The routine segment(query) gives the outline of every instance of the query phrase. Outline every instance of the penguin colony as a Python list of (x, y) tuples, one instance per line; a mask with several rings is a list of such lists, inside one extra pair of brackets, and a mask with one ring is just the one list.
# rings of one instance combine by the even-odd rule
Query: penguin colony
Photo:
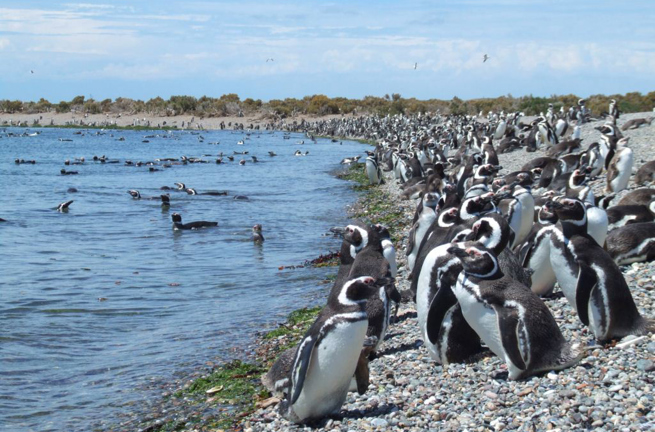
[[(486, 118), (423, 115), (365, 118), (378, 138), (375, 151), (368, 153), (364, 168), (371, 186), (384, 182), (381, 170), (389, 173), (386, 180), (399, 182), (403, 197), (417, 204), (406, 247), (407, 265), (400, 278), (407, 277), (411, 288), (402, 295), (415, 303), (422, 341), (435, 364), (475, 363), (484, 352), (491, 352), (505, 364), (509, 380), (518, 380), (575, 366), (589, 347), (614, 343), (627, 336), (637, 337), (655, 332), (655, 320), (638, 309), (619, 265), (655, 259), (655, 189), (639, 188), (654, 179), (655, 162), (646, 163), (633, 175), (635, 159), (628, 140), (617, 126), (618, 110), (613, 103), (603, 125), (596, 128), (601, 134), (599, 142), (589, 142), (581, 135), (580, 125), (593, 119), (581, 99), (577, 107), (557, 113), (550, 106), (548, 113), (524, 124), (520, 113), (491, 114)], [(367, 368), (389, 325), (389, 312), (370, 316), (369, 304), (380, 300), (387, 312), (389, 301), (397, 298), (389, 269), (396, 253), (381, 267), (381, 228), (357, 223), (344, 228), (339, 272), (324, 309), (297, 347), (284, 352), (261, 382), (281, 398), (279, 413), (294, 423), (309, 423), (339, 412), (348, 391), (366, 392)], [(587, 330), (590, 340), (566, 340), (543, 298), (560, 295), (570, 304), (570, 310)], [(499, 153), (543, 150), (548, 156), (533, 158), (517, 171), (500, 176)], [(352, 119), (313, 124), (314, 132), (353, 130)], [(606, 195), (596, 195), (591, 186), (602, 182)], [(367, 315), (369, 328), (364, 335), (361, 312)], [(624, 197), (614, 205), (610, 204), (619, 192)], [(341, 163), (358, 163), (358, 156)], [(375, 287), (384, 285), (376, 299)], [(375, 254), (363, 252), (373, 246)], [(379, 315), (386, 321), (380, 326)]]

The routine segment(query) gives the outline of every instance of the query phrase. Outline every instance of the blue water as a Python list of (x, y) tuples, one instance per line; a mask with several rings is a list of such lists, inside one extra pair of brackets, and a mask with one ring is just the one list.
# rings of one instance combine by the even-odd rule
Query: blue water
[[(228, 357), (230, 349), (252, 342), (255, 332), (280, 320), (289, 311), (319, 300), (328, 288), (319, 282), (332, 270), (307, 268), (279, 271), (280, 266), (295, 265), (338, 247), (339, 241), (325, 234), (330, 227), (346, 223), (346, 206), (357, 198), (349, 184), (330, 175), (343, 157), (364, 153), (360, 143), (344, 141), (342, 145), (320, 138), (315, 145), (298, 133), (285, 140), (281, 133), (262, 132), (250, 135), (228, 131), (204, 131), (199, 134), (185, 131), (84, 131), (81, 135), (72, 129), (41, 129), (39, 136), (11, 137), (8, 133), (23, 134), (25, 129), (0, 129), (0, 184), (3, 190), (0, 238), (0, 429), (10, 431), (85, 431), (119, 415), (126, 407), (160, 395), (147, 385), (154, 380), (167, 380), (179, 371), (196, 367), (211, 359)], [(138, 189), (145, 198), (162, 194), (161, 186), (182, 182), (198, 191), (227, 190), (228, 196), (189, 195), (171, 190), (171, 211), (162, 210), (159, 200), (133, 200), (126, 190)], [(124, 160), (142, 161), (181, 156), (203, 157), (212, 163), (180, 165), (150, 173), (147, 167), (124, 166)], [(173, 231), (170, 214), (182, 213), (184, 223), (196, 220), (218, 221), (219, 227), (192, 231)], [(261, 223), (266, 240), (261, 247), (249, 240), (252, 224)], [(214, 163), (217, 153), (250, 152), (220, 166)], [(103, 164), (90, 160), (95, 155), (121, 160), (121, 164)], [(63, 160), (84, 156), (87, 162), (78, 166), (64, 166)], [(58, 203), (74, 199), (68, 214), (55, 211)], [(35, 159), (36, 165), (15, 165), (14, 158)], [(60, 168), (79, 171), (77, 176), (60, 176)], [(233, 195), (248, 195), (249, 201), (234, 201)], [(293, 156), (296, 149), (310, 152), (306, 157)], [(251, 163), (250, 155), (257, 155), (260, 163)], [(244, 167), (237, 164), (241, 157), (248, 161)], [(274, 151), (280, 156), (268, 157), (268, 151)], [(79, 189), (77, 193), (66, 192), (71, 187)]]

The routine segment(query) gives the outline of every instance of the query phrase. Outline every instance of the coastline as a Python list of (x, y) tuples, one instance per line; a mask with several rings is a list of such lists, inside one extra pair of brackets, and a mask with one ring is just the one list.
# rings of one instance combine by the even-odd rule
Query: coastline
[[(295, 122), (299, 123), (303, 121), (310, 122), (321, 120), (328, 121), (335, 118), (349, 118), (354, 116), (350, 114), (316, 116), (299, 114), (282, 120), (266, 117), (262, 114), (250, 114), (242, 116), (201, 117), (192, 115), (160, 116), (150, 115), (143, 113), (131, 114), (127, 113), (105, 114), (63, 113), (48, 112), (30, 114), (18, 113), (0, 113), (0, 128), (15, 126), (31, 128), (50, 127), (92, 128), (101, 129), (121, 129), (144, 130), (164, 129), (171, 130), (220, 130), (222, 123), (225, 130), (234, 130), (236, 125), (243, 125), (243, 129), (263, 129), (280, 128), (285, 125), (291, 125)], [(346, 138), (350, 140), (358, 140), (351, 138)]]

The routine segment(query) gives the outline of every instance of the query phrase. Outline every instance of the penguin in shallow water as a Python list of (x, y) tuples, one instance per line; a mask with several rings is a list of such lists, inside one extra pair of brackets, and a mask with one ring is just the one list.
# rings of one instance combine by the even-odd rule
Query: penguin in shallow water
[(562, 226), (562, 231), (553, 230), (551, 234), (550, 256), (553, 269), (557, 277), (559, 285), (568, 301), (577, 312), (582, 323), (588, 326), (598, 341), (603, 342), (633, 334), (638, 335), (655, 330), (655, 322), (642, 317), (638, 311), (623, 275), (611, 256), (587, 234), (587, 222), (586, 209), (582, 201), (566, 198), (551, 204), (557, 215)]
[(467, 321), (489, 348), (493, 352), (507, 364), (509, 379), (517, 380), (548, 371), (565, 369), (577, 363), (581, 357), (564, 338), (547, 306), (525, 286), (501, 273), (496, 257), (490, 250), (474, 243), (450, 247), (447, 251), (460, 259), (463, 270), (459, 275), (454, 291), (464, 316)]
[(252, 240), (256, 243), (260, 244), (264, 242), (264, 237), (262, 233), (262, 226), (261, 224), (257, 224), (253, 226), (252, 231)]
[(170, 196), (167, 194), (163, 194), (165, 195), (160, 195), (162, 209), (166, 209), (170, 208)]
[(198, 221), (187, 223), (186, 224), (182, 223), (182, 219), (181, 215), (177, 213), (172, 213), (173, 229), (176, 230), (190, 230), (203, 228), (210, 227), (215, 227), (219, 224), (216, 222), (202, 221)]
[(367, 300), (377, 292), (386, 281), (379, 281), (367, 276), (351, 279), (338, 289), (331, 292), (326, 305), (298, 345), (289, 379), (289, 385), (286, 399), (279, 404), (280, 414), (295, 423), (306, 423), (329, 415), (338, 413), (346, 398), (366, 336), (368, 324), (366, 309)]
[(57, 211), (60, 212), (68, 212), (69, 206), (75, 201), (72, 200), (58, 204)]
[(135, 199), (141, 199), (141, 195), (139, 191), (137, 190), (129, 190), (128, 193)]

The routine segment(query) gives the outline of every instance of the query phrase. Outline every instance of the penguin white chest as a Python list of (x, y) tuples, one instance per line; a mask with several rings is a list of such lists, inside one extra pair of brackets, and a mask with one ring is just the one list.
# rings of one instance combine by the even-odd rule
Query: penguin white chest
[(614, 157), (618, 157), (618, 160), (616, 164), (616, 173), (614, 178), (610, 182), (611, 190), (616, 193), (626, 188), (632, 173), (632, 168), (634, 164), (634, 157), (631, 149), (626, 148), (619, 151), (621, 152)]
[(556, 280), (556, 276), (551, 265), (550, 252), (550, 241), (547, 239), (541, 239), (534, 249), (529, 262), (529, 268), (533, 270), (531, 290), (538, 295), (543, 295), (551, 291)]
[(299, 397), (292, 407), (296, 415), (303, 419), (318, 418), (338, 411), (347, 397), (348, 390), (366, 335), (368, 324), (367, 319), (354, 322), (344, 322), (336, 325), (322, 340), (318, 346), (314, 348), (301, 393)]
[(461, 274), (454, 289), (454, 293), (458, 300), (464, 317), (468, 323), (473, 329), (487, 345), (492, 352), (504, 360), (505, 356), (495, 311), (490, 307), (476, 298), (477, 297), (462, 285), (467, 283)]
[[(571, 256), (571, 252), (565, 244), (559, 246), (551, 243), (550, 248), (550, 255), (551, 265), (561, 289), (571, 306), (577, 311), (576, 306), (576, 293), (578, 274), (577, 265), (572, 269), (567, 258)], [(559, 232), (557, 233), (553, 233), (553, 235), (564, 236)]]

